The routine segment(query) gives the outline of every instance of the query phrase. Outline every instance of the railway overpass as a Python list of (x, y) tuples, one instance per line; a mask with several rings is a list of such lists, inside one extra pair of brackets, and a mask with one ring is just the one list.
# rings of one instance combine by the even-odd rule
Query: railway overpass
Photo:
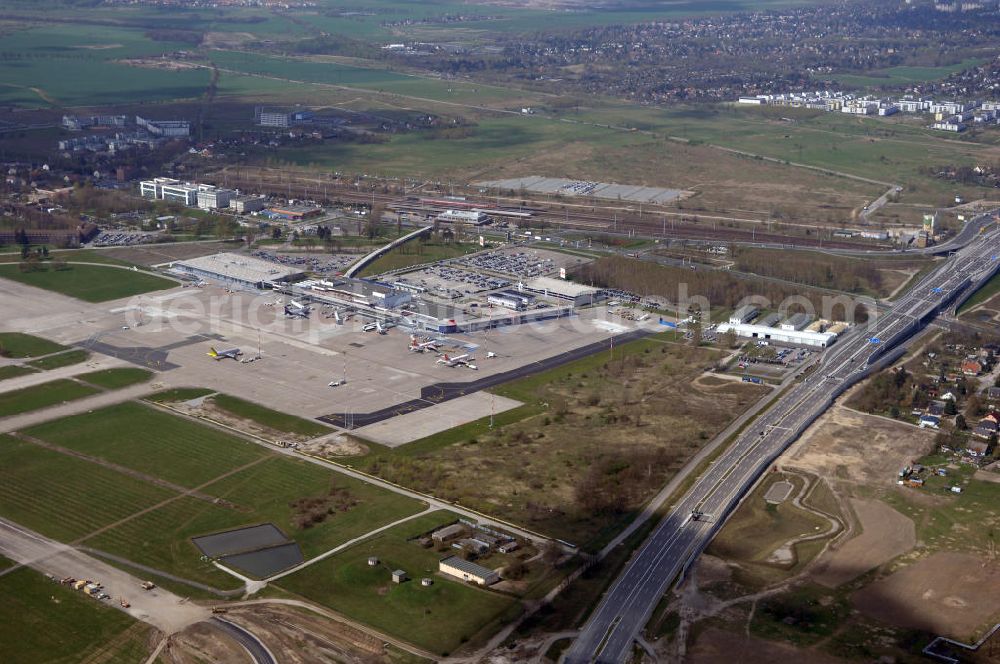
[(973, 222), (987, 230), (964, 236), (966, 243), (895, 302), (890, 309), (864, 326), (852, 329), (766, 411), (753, 421), (711, 466), (659, 524), (606, 593), (563, 659), (569, 664), (625, 662), (630, 656), (632, 645), (669, 586), (686, 572), (741, 500), (773, 461), (849, 387), (900, 356), (903, 343), (917, 330), (998, 272), (1000, 265), (1000, 227), (988, 228), (993, 217), (985, 214)]

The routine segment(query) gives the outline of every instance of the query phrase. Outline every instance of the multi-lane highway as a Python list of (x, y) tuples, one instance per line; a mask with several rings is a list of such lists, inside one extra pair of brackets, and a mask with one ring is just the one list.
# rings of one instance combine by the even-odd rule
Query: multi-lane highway
[[(766, 469), (843, 391), (872, 371), (920, 327), (955, 300), (995, 273), (1000, 265), (1000, 228), (993, 226), (978, 234), (962, 234), (966, 244), (894, 303), (892, 308), (864, 326), (859, 326), (846, 333), (809, 372), (779, 397), (775, 404), (748, 426), (661, 522), (608, 591), (565, 656), (565, 663), (574, 664), (589, 662), (624, 662), (631, 653), (633, 642), (670, 584), (693, 562), (744, 495)], [(992, 219), (985, 216), (969, 222), (977, 227)]]

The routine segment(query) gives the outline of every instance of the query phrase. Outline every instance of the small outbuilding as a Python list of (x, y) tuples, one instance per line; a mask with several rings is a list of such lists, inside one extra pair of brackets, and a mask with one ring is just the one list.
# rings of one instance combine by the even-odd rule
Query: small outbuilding
[(380, 561), (379, 561), (378, 557), (374, 556), (369, 556), (367, 562), (368, 565), (374, 567), (378, 565)]
[(398, 569), (392, 572), (392, 583), (400, 584), (408, 580), (407, 574), (404, 570)]
[(434, 541), (439, 542), (445, 542), (460, 536), (465, 532), (465, 527), (460, 524), (456, 523), (437, 530), (433, 532), (431, 536)]

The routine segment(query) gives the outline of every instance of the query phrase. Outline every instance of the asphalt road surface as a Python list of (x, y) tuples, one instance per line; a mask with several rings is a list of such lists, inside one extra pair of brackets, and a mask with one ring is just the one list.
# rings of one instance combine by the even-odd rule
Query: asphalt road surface
[(230, 621), (214, 616), (210, 621), (213, 626), (229, 635), (239, 643), (245, 649), (256, 664), (277, 664), (276, 659), (257, 637), (240, 626)]
[[(993, 227), (983, 233), (971, 232), (961, 234), (967, 244), (898, 299), (888, 311), (869, 324), (852, 328), (828, 351), (818, 365), (785, 392), (771, 408), (758, 417), (710, 467), (654, 531), (606, 593), (566, 655), (564, 662), (575, 664), (589, 662), (616, 663), (628, 660), (635, 640), (669, 585), (695, 560), (743, 496), (766, 469), (843, 391), (869, 374), (882, 359), (974, 285), (990, 277), (1000, 266), (1000, 228)], [(969, 222), (975, 230), (992, 218), (985, 215)]]

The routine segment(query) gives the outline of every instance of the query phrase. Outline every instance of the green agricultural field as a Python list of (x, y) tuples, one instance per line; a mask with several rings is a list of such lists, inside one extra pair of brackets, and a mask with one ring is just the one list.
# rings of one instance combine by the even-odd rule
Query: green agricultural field
[[(69, 588), (55, 583), (31, 568), (22, 568), (0, 577), (0, 660), (7, 664), (54, 664), (75, 661), (87, 661), (96, 656), (103, 662), (129, 662), (123, 655), (132, 656), (131, 662), (142, 661), (148, 653), (146, 641), (152, 628), (137, 622), (128, 615)], [(11, 562), (0, 558), (0, 568), (6, 568)], [(113, 646), (113, 652), (108, 652), (108, 646)]]
[[(388, 530), (278, 582), (280, 586), (387, 633), (444, 656), (483, 632), (495, 630), (502, 622), (516, 618), (522, 609), (514, 598), (474, 587), (437, 574), (439, 554), (408, 540), (453, 521), (455, 517), (449, 513), (435, 512)], [(390, 583), (391, 570), (404, 569), (412, 579), (398, 586)], [(382, 563), (374, 568), (367, 565), (367, 557), (376, 555)], [(429, 587), (420, 586), (419, 578), (432, 577), (435, 583)]]
[(9, 332), (0, 333), (0, 356), (16, 358), (24, 358), (37, 357), (67, 350), (67, 347), (43, 338), (21, 333)]
[(11, 32), (0, 37), (0, 102), (23, 106), (67, 106), (167, 100), (200, 97), (209, 83), (210, 73), (202, 69), (170, 70), (131, 66), (120, 63), (123, 59), (153, 55), (185, 48), (183, 44), (172, 42), (156, 42), (145, 37), (142, 30), (119, 29), (78, 23), (69, 25), (49, 25)]
[(40, 384), (29, 387), (0, 394), (0, 418), (35, 410), (78, 399), (98, 393), (98, 389), (71, 380), (61, 379)]
[(14, 378), (26, 375), (29, 375), (37, 372), (33, 369), (22, 365), (9, 365), (7, 366), (0, 367), (0, 381)]
[(0, 514), (26, 527), (58, 540), (73, 541), (138, 511), (149, 507), (173, 495), (170, 491), (121, 474), (116, 471), (8, 436), (0, 436)]
[(53, 355), (29, 362), (28, 365), (38, 370), (45, 371), (77, 364), (84, 362), (91, 356), (86, 350), (78, 349)]
[(279, 412), (254, 403), (225, 394), (218, 394), (207, 400), (217, 408), (225, 412), (240, 418), (244, 418), (264, 427), (283, 433), (309, 437), (316, 437), (331, 433), (331, 429), (317, 422)]
[(259, 459), (268, 453), (257, 445), (205, 426), (140, 403), (126, 402), (93, 412), (42, 424), (27, 430), (30, 435), (155, 476), (186, 487), (195, 487), (238, 467)]
[(177, 284), (170, 280), (140, 272), (134, 272), (118, 268), (89, 265), (70, 265), (64, 270), (47, 269), (43, 271), (26, 273), (20, 271), (19, 266), (14, 264), (0, 264), (0, 276), (32, 286), (53, 291), (89, 302), (102, 302), (173, 287)]
[(115, 368), (92, 372), (76, 376), (77, 379), (98, 387), (111, 390), (118, 389), (148, 381), (154, 374), (150, 371), (139, 368), (124, 367), (126, 368)]
[(478, 244), (468, 243), (461, 244), (457, 243), (442, 244), (438, 243), (422, 243), (418, 240), (402, 246), (379, 258), (363, 270), (360, 276), (368, 276), (388, 271), (461, 256), (481, 249)]
[(945, 78), (949, 75), (981, 64), (983, 60), (975, 58), (971, 58), (952, 65), (935, 67), (901, 66), (869, 71), (863, 74), (841, 74), (823, 75), (835, 78), (843, 87), (858, 88), (901, 87)]

